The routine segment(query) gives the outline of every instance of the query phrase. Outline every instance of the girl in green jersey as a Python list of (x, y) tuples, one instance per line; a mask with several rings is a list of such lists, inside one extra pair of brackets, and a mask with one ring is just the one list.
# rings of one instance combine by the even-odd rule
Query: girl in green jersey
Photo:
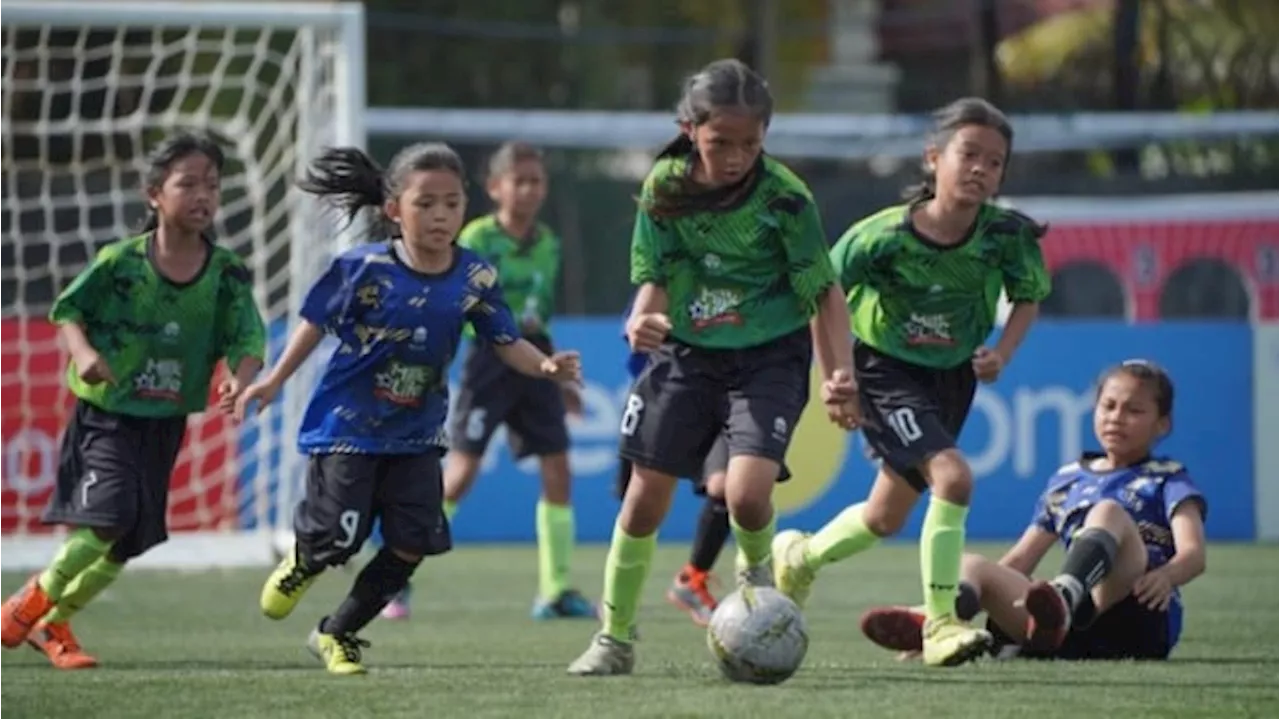
[[(906, 204), (887, 208), (854, 225), (830, 252), (853, 315), (855, 396), (846, 397), (850, 410), (856, 408), (867, 442), (882, 463), (868, 500), (851, 506), (811, 537), (794, 531), (780, 532), (772, 548), (779, 589), (802, 604), (819, 568), (869, 548), (900, 529), (923, 491), (932, 491), (921, 535), (921, 567), (927, 619), (923, 632), (923, 659), (928, 665), (960, 665), (984, 652), (991, 635), (956, 619), (954, 611), (973, 476), (955, 441), (969, 412), (978, 382), (994, 382), (1025, 336), (1050, 288), (1038, 242), (1046, 229), (1022, 215), (990, 204), (1004, 177), (1014, 135), (1003, 113), (983, 100), (966, 97), (936, 112), (936, 128), (925, 150), (926, 182), (912, 192)], [(992, 331), (1002, 289), (1014, 306), (995, 348), (984, 346)]]
[(141, 234), (104, 246), (91, 263), (57, 298), (50, 313), (70, 356), (67, 381), (76, 402), (63, 436), (55, 489), (42, 521), (66, 526), (69, 534), (50, 564), (2, 605), (3, 647), (16, 647), (27, 641), (47, 655), (56, 668), (75, 669), (96, 665), (96, 660), (82, 651), (68, 620), (117, 578), (126, 563), (167, 539), (166, 511), (170, 480), (184, 437), (188, 415), (205, 410), (217, 362), (223, 358), (234, 374), (219, 385), (221, 409), (230, 410), (237, 396), (262, 367), (266, 331), (253, 299), (250, 274), (235, 252), (213, 244), (209, 232), (219, 205), (223, 152), (211, 139), (185, 134), (172, 137), (152, 152), (144, 182), (150, 214)]
[(698, 477), (715, 440), (723, 433), (730, 448), (725, 493), (738, 550), (739, 584), (772, 586), (770, 548), (775, 526), (772, 495), (793, 430), (807, 401), (812, 353), (816, 350), (832, 374), (825, 395), (850, 374), (852, 354), (843, 299), (827, 253), (827, 243), (812, 196), (803, 182), (784, 166), (761, 152), (773, 101), (765, 80), (738, 61), (724, 60), (713, 63), (689, 79), (677, 111), (681, 133), (661, 154), (643, 187), (632, 240), (631, 279), (639, 288), (626, 329), (632, 349), (650, 354), (627, 399), (620, 426), (622, 457), (634, 465), (606, 564), (602, 629), (568, 671), (576, 675), (611, 675), (631, 673), (636, 610), (656, 544), (656, 533), (671, 503), (677, 477)]

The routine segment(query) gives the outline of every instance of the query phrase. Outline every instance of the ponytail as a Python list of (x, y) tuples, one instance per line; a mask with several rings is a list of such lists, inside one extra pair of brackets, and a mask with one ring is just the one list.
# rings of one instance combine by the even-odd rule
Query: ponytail
[(381, 208), (388, 195), (382, 168), (362, 150), (350, 147), (341, 147), (327, 149), (310, 164), (304, 177), (296, 184), (302, 191), (318, 196), (343, 212), (348, 223), (354, 220), (361, 210), (368, 207)]

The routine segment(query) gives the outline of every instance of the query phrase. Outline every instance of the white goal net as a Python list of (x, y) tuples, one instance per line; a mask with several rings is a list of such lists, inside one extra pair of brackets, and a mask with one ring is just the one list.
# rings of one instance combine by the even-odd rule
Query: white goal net
[[(203, 131), (222, 144), (228, 159), (216, 232), (220, 242), (242, 254), (253, 272), (257, 301), (269, 325), (272, 349), (278, 353), (302, 293), (336, 242), (333, 228), (291, 186), (303, 163), (323, 145), (364, 143), (364, 20), (360, 4), (308, 2), (214, 2), (180, 3), (8, 0), (3, 11), (3, 320), (3, 568), (12, 569), (45, 564), (59, 537), (39, 521), (56, 476), (60, 433), (71, 402), (62, 380), (65, 359), (46, 316), (53, 297), (82, 270), (100, 246), (131, 233), (143, 216), (140, 183), (144, 155), (170, 132)], [(169, 566), (257, 564), (268, 560), (278, 519), (288, 516), (299, 465), (292, 439), (311, 379), (301, 376), (274, 412), (242, 428), (211, 412), (193, 417), (172, 486), (169, 516), (171, 540), (140, 561)]]

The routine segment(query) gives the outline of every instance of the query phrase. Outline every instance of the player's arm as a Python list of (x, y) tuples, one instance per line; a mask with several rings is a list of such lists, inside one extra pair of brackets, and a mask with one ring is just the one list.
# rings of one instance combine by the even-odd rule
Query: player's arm
[(259, 401), (259, 412), (276, 397), (286, 381), (294, 374), (316, 349), (327, 330), (334, 330), (343, 320), (351, 303), (352, 285), (339, 261), (335, 260), (308, 292), (300, 312), (300, 321), (292, 333), (280, 358), (266, 376), (246, 388), (235, 400), (232, 412), (237, 421), (245, 418), (249, 402)]
[(664, 340), (671, 327), (669, 316), (669, 296), (666, 289), (667, 277), (663, 259), (664, 251), (672, 241), (670, 230), (660, 225), (641, 207), (637, 212), (632, 239), (630, 257), (630, 277), (632, 284), (638, 287), (626, 325), (626, 335), (634, 351), (645, 352), (657, 349)]
[(999, 560), (999, 564), (1013, 569), (1026, 576), (1031, 576), (1040, 562), (1057, 541), (1057, 536), (1041, 526), (1033, 524), (1027, 528), (1019, 539)]
[(238, 261), (225, 268), (224, 277), (227, 291), (221, 295), (227, 307), (222, 308), (223, 325), (220, 329), (220, 352), (234, 376), (236, 388), (245, 387), (256, 377), (264, 365), (266, 334), (265, 325), (253, 297), (251, 279), (246, 267)]
[(1009, 567), (1029, 577), (1058, 539), (1054, 514), (1050, 510), (1050, 491), (1054, 485), (1052, 479), (1048, 489), (1039, 497), (1034, 508), (1030, 524), (1016, 543), (1005, 554), (999, 561), (1001, 565)]
[(90, 384), (115, 381), (108, 362), (91, 343), (86, 330), (95, 309), (102, 306), (106, 301), (105, 293), (110, 290), (110, 262), (105, 252), (101, 252), (90, 265), (73, 280), (56, 299), (50, 312), (50, 320), (59, 328), (58, 332), (81, 379)]
[(466, 311), (467, 318), (477, 335), (491, 344), (500, 360), (513, 369), (527, 376), (565, 381), (580, 381), (581, 377), (579, 356), (577, 352), (567, 351), (548, 356), (531, 343), (521, 337), (514, 318), (503, 297), (502, 289), (495, 270), (474, 274), (476, 284), (473, 288), (477, 294), (476, 300)]
[(1207, 559), (1204, 523), (1200, 502), (1189, 501), (1180, 504), (1174, 512), (1171, 521), (1171, 526), (1175, 548), (1175, 554), (1169, 562), (1155, 571), (1164, 573), (1174, 587), (1187, 584), (1205, 572)]
[(1009, 363), (1025, 338), (1030, 328), (1038, 317), (1039, 305), (1050, 294), (1051, 282), (1040, 246), (1040, 240), (1045, 231), (1044, 227), (1023, 216), (1019, 215), (1014, 218), (1022, 224), (1016, 239), (1008, 245), (1002, 263), (1003, 282), (1006, 294), (1013, 307), (995, 348), (1005, 366)]

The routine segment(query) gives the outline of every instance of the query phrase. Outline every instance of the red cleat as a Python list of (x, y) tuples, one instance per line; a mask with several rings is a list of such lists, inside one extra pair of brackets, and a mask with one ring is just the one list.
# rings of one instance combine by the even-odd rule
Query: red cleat
[(1026, 633), (1026, 647), (1036, 651), (1052, 651), (1058, 649), (1065, 640), (1069, 630), (1071, 612), (1067, 602), (1058, 588), (1049, 582), (1037, 581), (1028, 589), (1024, 599), (1024, 607), (1028, 614)]
[(68, 622), (51, 623), (41, 621), (34, 629), (27, 641), (32, 646), (46, 655), (56, 669), (83, 669), (97, 666), (97, 660), (84, 652), (71, 630)]
[(861, 630), (868, 639), (882, 648), (902, 652), (920, 652), (923, 648), (923, 629), (926, 619), (925, 613), (918, 608), (897, 606), (872, 608), (863, 614), (860, 621)]

